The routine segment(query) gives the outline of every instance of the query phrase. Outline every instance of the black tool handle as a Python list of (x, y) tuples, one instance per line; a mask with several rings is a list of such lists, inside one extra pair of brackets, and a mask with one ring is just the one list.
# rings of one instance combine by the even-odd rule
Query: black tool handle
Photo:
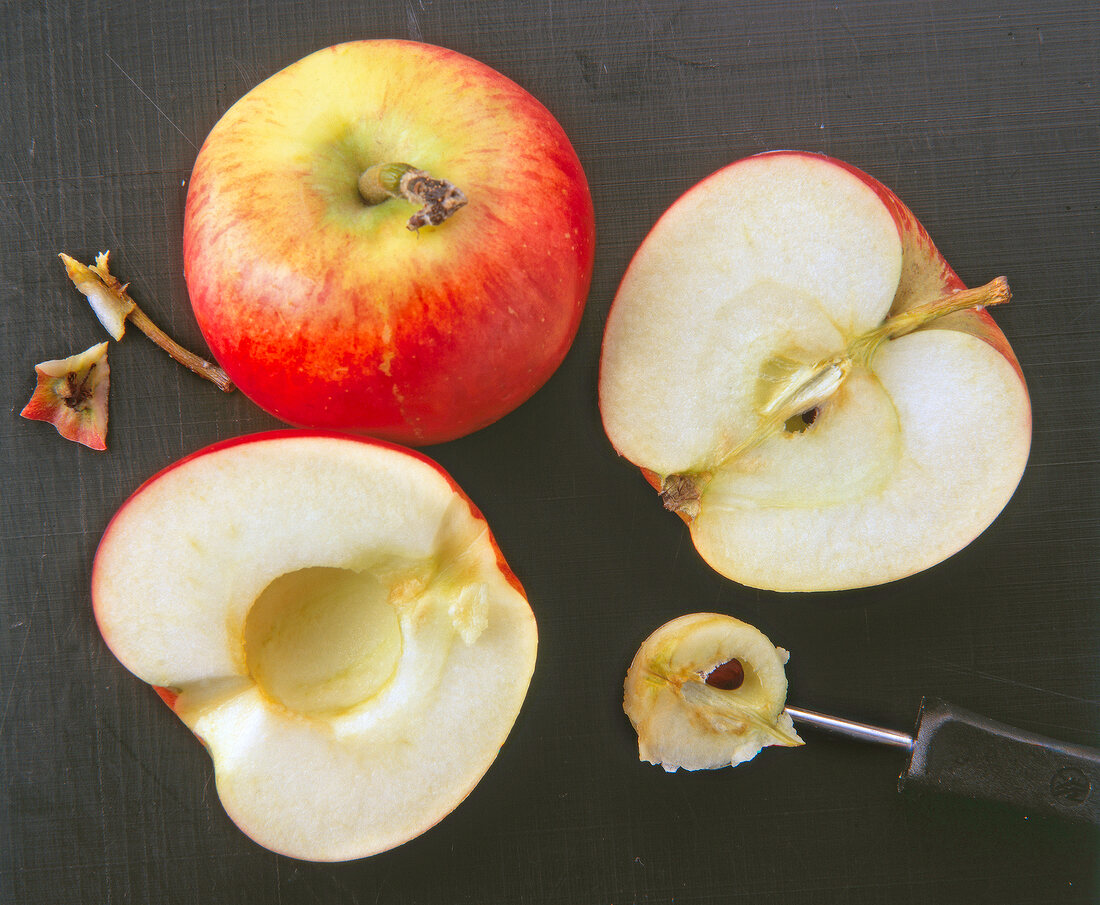
[(1100, 750), (1061, 742), (1004, 725), (936, 699), (923, 699), (908, 766), (899, 779), (899, 788), (920, 787), (1017, 805), (1032, 813), (1073, 819), (1100, 825)]

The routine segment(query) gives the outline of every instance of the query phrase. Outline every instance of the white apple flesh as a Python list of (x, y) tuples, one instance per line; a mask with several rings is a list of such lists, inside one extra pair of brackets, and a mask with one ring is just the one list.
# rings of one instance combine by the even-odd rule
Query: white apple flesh
[(882, 184), (838, 161), (803, 153), (777, 152), (743, 160), (720, 171), (687, 193), (664, 215), (641, 246), (622, 282), (607, 322), (601, 362), (600, 403), (605, 429), (618, 452), (635, 463), (688, 523), (701, 556), (722, 574), (749, 586), (786, 591), (832, 590), (880, 584), (926, 569), (961, 549), (982, 532), (1005, 506), (1023, 474), (1030, 445), (1030, 406), (1022, 375), (1007, 342), (984, 310), (962, 310), (942, 317), (939, 308), (988, 305), (1008, 299), (1004, 281), (968, 293), (910, 212)]
[(348, 860), (387, 850), (429, 829), (463, 800), (495, 759), (520, 710), (535, 663), (536, 623), (519, 584), (504, 562), (483, 518), (442, 469), (420, 456), (379, 442), (333, 435), (280, 432), (220, 444), (189, 457), (142, 485), (112, 520), (97, 551), (92, 581), (95, 615), (108, 646), (128, 669), (155, 687), (208, 749), (214, 764), (219, 795), (231, 818), (260, 845), (293, 857), (321, 861)]

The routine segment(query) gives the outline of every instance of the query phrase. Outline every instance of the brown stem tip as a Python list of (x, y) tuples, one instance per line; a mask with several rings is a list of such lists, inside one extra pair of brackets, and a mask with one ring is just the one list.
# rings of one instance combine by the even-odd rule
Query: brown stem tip
[(437, 179), (424, 171), (403, 163), (375, 164), (362, 173), (358, 183), (360, 195), (367, 204), (374, 205), (392, 198), (398, 198), (421, 207), (409, 219), (406, 225), (410, 231), (416, 231), (425, 226), (438, 226), (469, 202), (463, 192), (452, 183), (443, 179)]

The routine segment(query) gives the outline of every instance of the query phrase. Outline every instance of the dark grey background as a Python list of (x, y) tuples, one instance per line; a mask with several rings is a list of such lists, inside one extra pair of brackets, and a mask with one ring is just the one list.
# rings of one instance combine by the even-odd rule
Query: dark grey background
[[(3, 578), (0, 629), (0, 899), (6, 903), (684, 903), (1087, 903), (1098, 897), (1098, 834), (983, 805), (897, 796), (898, 753), (812, 736), (804, 749), (768, 751), (741, 769), (672, 777), (637, 761), (634, 737), (620, 709), (621, 679), (637, 644), (665, 619), (698, 609), (730, 612), (755, 623), (791, 652), (791, 701), (904, 729), (925, 692), (1064, 741), (1096, 744), (1100, 736), (1097, 303), (1099, 17), (1094, 3), (785, 2), (408, 2), (404, 3), (123, 0), (18, 3), (0, 3), (0, 213)], [(269, 854), (238, 833), (219, 808), (209, 760), (181, 723), (104, 649), (89, 609), (88, 577), (95, 546), (110, 514), (141, 481), (166, 464), (215, 440), (277, 425), (240, 395), (226, 397), (173, 364), (136, 332), (112, 348), (110, 451), (99, 454), (60, 440), (49, 426), (16, 417), (33, 388), (33, 365), (106, 338), (84, 301), (67, 285), (57, 251), (87, 259), (106, 246), (146, 310), (181, 341), (202, 348), (182, 280), (181, 225), (188, 173), (205, 134), (231, 103), (260, 80), (311, 51), (346, 39), (403, 36), (450, 46), (500, 69), (540, 98), (566, 127), (587, 170), (598, 215), (598, 260), (585, 320), (566, 364), (534, 399), (491, 429), (431, 450), (486, 513), (540, 620), (541, 654), (527, 704), (500, 758), (473, 795), (442, 824), (399, 849), (354, 864), (312, 865)], [(1006, 273), (1016, 300), (997, 314), (1027, 373), (1036, 416), (1031, 464), (1015, 497), (993, 527), (963, 552), (926, 573), (885, 587), (832, 595), (784, 596), (748, 590), (712, 574), (636, 472), (613, 455), (601, 430), (595, 392), (602, 325), (625, 264), (658, 215), (691, 184), (735, 158), (778, 146), (823, 151), (869, 170), (911, 206), (963, 279), (972, 285)]]

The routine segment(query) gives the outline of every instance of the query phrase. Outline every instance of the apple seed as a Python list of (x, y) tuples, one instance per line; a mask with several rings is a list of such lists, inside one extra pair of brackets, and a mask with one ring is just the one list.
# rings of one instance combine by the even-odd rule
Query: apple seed
[(719, 689), (729, 691), (737, 690), (745, 681), (745, 673), (743, 665), (737, 658), (733, 658), (715, 667), (709, 672), (704, 680), (706, 684)]
[(784, 425), (784, 431), (788, 433), (799, 433), (803, 432), (813, 425), (818, 416), (820, 409), (816, 406), (787, 419)]

